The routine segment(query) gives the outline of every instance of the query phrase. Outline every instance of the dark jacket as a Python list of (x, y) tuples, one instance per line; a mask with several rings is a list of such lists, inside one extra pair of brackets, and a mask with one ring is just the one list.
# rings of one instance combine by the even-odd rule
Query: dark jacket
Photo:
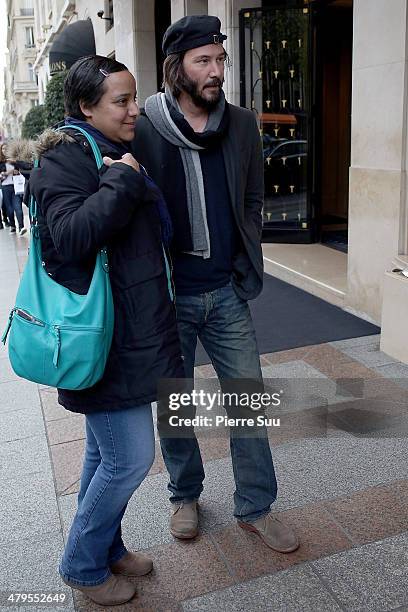
[[(222, 147), (230, 196), (234, 215), (240, 234), (242, 246), (241, 251), (234, 257), (232, 283), (238, 295), (247, 300), (255, 298), (261, 292), (263, 280), (263, 261), (261, 245), (262, 213), (264, 190), (263, 158), (261, 141), (255, 117), (251, 111), (237, 106), (229, 105), (229, 124), (226, 134), (222, 140)], [(155, 129), (143, 110), (136, 126), (135, 138), (132, 144), (133, 154), (146, 168), (150, 175), (163, 192), (174, 223), (175, 242), (180, 244), (185, 236), (189, 236), (189, 222), (187, 212), (184, 216), (184, 225), (177, 213), (180, 203), (186, 199), (184, 172), (180, 172), (180, 155), (177, 147), (166, 141)]]
[(22, 160), (16, 160), (13, 164), (16, 170), (17, 170), (27, 179), (25, 180), (29, 180), (32, 168), (32, 164), (26, 162)]
[[(74, 140), (65, 134), (48, 131), (40, 143), (40, 167), (32, 170), (29, 187), (38, 202), (40, 214), (39, 223), (43, 259), (46, 269), (53, 279), (73, 291), (83, 294), (87, 292), (94, 269), (97, 250), (106, 244), (108, 250), (115, 319), (113, 341), (103, 378), (94, 387), (80, 391), (59, 390), (59, 402), (69, 410), (85, 413), (126, 408), (145, 404), (155, 400), (158, 379), (184, 376), (175, 319), (175, 310), (169, 294), (158, 213), (150, 192), (141, 174), (125, 164), (115, 164), (98, 174), (96, 164), (88, 143), (73, 130)], [(120, 155), (100, 144), (101, 153), (117, 159)]]

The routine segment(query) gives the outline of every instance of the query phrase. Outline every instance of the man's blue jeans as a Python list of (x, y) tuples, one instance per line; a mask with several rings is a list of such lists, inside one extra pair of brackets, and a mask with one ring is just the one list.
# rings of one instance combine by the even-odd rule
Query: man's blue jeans
[(121, 521), (130, 498), (147, 474), (154, 460), (155, 446), (151, 404), (128, 409), (98, 412), (86, 415), (86, 447), (78, 501), (78, 509), (73, 521), (60, 566), (60, 573), (66, 580), (81, 586), (92, 586), (104, 582), (110, 575), (110, 565), (124, 556), (126, 549), (121, 537)]
[[(242, 378), (262, 380), (259, 355), (252, 319), (247, 302), (238, 297), (230, 283), (224, 287), (211, 292), (194, 296), (178, 295), (176, 299), (177, 321), (182, 352), (184, 356), (185, 376), (193, 379), (196, 344), (199, 338), (208, 354), (220, 380)], [(249, 437), (240, 436), (240, 432), (230, 428), (230, 446), (236, 489), (234, 496), (234, 516), (241, 521), (252, 522), (270, 511), (270, 505), (276, 500), (277, 484), (266, 428), (257, 428), (258, 435)], [(199, 447), (195, 435), (183, 438), (161, 438), (161, 446), (164, 460), (170, 476), (169, 490), (172, 494), (170, 502), (191, 501), (198, 498), (203, 489), (204, 471)]]

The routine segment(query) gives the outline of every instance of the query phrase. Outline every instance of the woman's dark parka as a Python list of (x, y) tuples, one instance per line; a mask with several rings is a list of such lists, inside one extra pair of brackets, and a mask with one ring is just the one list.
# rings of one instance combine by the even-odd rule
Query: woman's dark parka
[[(106, 245), (108, 250), (115, 319), (113, 341), (103, 378), (94, 387), (80, 391), (58, 390), (59, 402), (70, 411), (85, 413), (134, 407), (156, 400), (158, 379), (184, 376), (176, 325), (174, 305), (170, 297), (161, 237), (160, 220), (154, 200), (155, 196), (148, 188), (142, 175), (126, 164), (117, 163), (99, 173), (90, 147), (82, 135), (71, 129), (69, 135), (48, 130), (39, 140), (40, 165), (31, 172), (30, 189), (39, 206), (39, 225), (43, 260), (46, 271), (57, 282), (78, 293), (86, 294), (92, 277), (97, 250)], [(116, 159), (121, 155), (100, 143), (101, 154)]]

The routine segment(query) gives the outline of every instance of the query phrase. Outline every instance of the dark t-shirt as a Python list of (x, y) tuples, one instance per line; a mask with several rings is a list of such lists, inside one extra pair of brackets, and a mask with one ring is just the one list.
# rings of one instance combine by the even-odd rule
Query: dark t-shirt
[(173, 253), (174, 273), (174, 278), (176, 294), (183, 295), (195, 295), (206, 292), (225, 286), (230, 280), (232, 269), (232, 260), (239, 247), (239, 241), (238, 232), (232, 210), (228, 188), (222, 149), (220, 145), (200, 151), (200, 157), (203, 177), (206, 202), (207, 220), (210, 237), (211, 256), (206, 259), (202, 257), (183, 253)]

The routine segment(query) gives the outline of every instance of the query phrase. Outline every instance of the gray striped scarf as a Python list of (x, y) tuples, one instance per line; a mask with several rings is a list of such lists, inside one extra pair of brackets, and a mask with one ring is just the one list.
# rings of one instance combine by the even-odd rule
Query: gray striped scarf
[[(179, 148), (185, 175), (187, 198), (187, 205), (191, 230), (193, 249), (189, 254), (209, 258), (211, 253), (209, 233), (207, 219), (205, 195), (203, 177), (199, 152), (203, 147), (197, 145), (186, 138), (174, 122), (170, 114), (167, 96), (178, 110), (182, 112), (177, 102), (167, 90), (165, 94), (160, 92), (148, 98), (145, 104), (145, 113), (159, 134), (169, 142)], [(216, 108), (210, 115), (205, 130), (217, 130), (223, 117), (225, 105), (225, 99), (223, 94)]]

